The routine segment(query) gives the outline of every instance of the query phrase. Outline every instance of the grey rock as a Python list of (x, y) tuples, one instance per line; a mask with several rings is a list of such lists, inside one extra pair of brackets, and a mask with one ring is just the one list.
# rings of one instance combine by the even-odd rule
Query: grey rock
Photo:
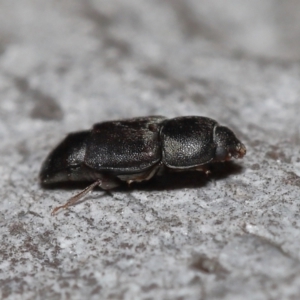
[[(283, 299), (300, 299), (299, 191), (300, 187), (300, 83), (300, 1), (184, 0), (143, 1), (133, 0), (63, 1), (0, 0), (0, 204), (0, 282), (2, 299)], [(200, 173), (182, 173), (158, 178), (147, 183), (106, 193), (97, 189), (81, 203), (54, 217), (49, 214), (53, 208), (63, 203), (84, 186), (44, 189), (38, 183), (38, 173), (42, 162), (50, 150), (69, 132), (87, 129), (96, 122), (146, 115), (163, 115), (170, 117), (185, 115), (208, 116), (233, 129), (246, 145), (248, 152), (243, 161), (215, 166), (209, 179)]]

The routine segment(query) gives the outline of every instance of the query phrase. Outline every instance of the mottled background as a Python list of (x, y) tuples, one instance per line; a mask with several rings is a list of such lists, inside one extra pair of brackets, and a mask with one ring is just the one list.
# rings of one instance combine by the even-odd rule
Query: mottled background
[[(79, 1), (63, 0), (0, 0), (0, 211), (1, 215), (0, 270), (1, 299), (300, 299), (300, 157), (299, 153), (300, 139), (300, 2), (296, 0), (144, 0)], [(45, 156), (68, 132), (90, 128), (93, 123), (104, 120), (154, 114), (169, 116), (190, 115), (209, 116), (232, 128), (246, 145), (248, 152), (244, 160), (235, 163), (215, 166), (209, 179), (200, 173), (183, 173), (157, 178), (148, 183), (114, 191), (110, 195), (97, 189), (81, 203), (54, 217), (50, 216), (51, 209), (64, 202), (83, 186), (44, 190), (38, 183), (38, 173)]]

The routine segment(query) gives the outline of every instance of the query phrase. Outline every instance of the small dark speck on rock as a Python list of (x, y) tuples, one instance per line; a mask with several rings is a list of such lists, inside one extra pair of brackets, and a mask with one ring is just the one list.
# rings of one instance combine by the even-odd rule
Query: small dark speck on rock
[(260, 169), (260, 165), (256, 163), (252, 165), (251, 168), (253, 170), (259, 170)]
[(196, 256), (193, 260), (192, 264), (190, 266), (192, 269), (197, 270), (203, 273), (211, 274), (224, 275), (229, 272), (218, 262), (218, 260), (214, 258), (210, 258), (205, 255), (196, 255)]
[(35, 119), (50, 120), (61, 120), (63, 117), (63, 113), (60, 107), (52, 97), (43, 95), (42, 99), (39, 100), (41, 101), (37, 101), (31, 113), (31, 117)]
[(300, 186), (300, 177), (293, 172), (288, 172), (286, 177), (283, 182), (286, 184), (294, 186)]
[(32, 88), (27, 78), (19, 77), (15, 77), (14, 82), (18, 90), (22, 93), (22, 97), (27, 97), (35, 102), (35, 106), (31, 112), (31, 116), (33, 119), (54, 120), (61, 120), (63, 117), (63, 112), (61, 108), (52, 96), (48, 95), (41, 91), (35, 88)]
[(205, 103), (207, 102), (207, 98), (203, 95), (199, 93), (196, 93), (192, 95), (191, 98), (194, 102), (199, 103)]
[(98, 285), (92, 290), (91, 295), (96, 295), (100, 293), (102, 289), (102, 286)]
[(166, 70), (161, 67), (157, 66), (151, 66), (151, 65), (143, 69), (144, 74), (151, 76), (155, 78), (163, 80), (167, 80), (169, 78), (169, 74), (166, 71)]
[(154, 289), (157, 289), (158, 287), (158, 285), (153, 283), (147, 286), (142, 287), (142, 289), (144, 292), (148, 292)]
[(19, 235), (25, 232), (26, 232), (26, 231), (22, 223), (14, 223), (10, 226), (9, 230), (10, 234), (16, 236), (14, 235)]
[(265, 156), (267, 157), (265, 158), (269, 158), (277, 161), (281, 161), (286, 163), (290, 163), (291, 161), (291, 159), (287, 157), (286, 156), (278, 147), (274, 146), (271, 151), (268, 151)]

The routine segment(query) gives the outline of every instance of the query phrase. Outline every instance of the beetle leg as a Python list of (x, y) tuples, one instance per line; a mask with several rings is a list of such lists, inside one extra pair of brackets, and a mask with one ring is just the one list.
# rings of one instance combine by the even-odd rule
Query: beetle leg
[[(178, 172), (195, 171), (199, 171), (205, 173), (205, 175), (209, 176), (212, 173), (208, 165), (203, 165), (199, 166), (190, 168), (179, 169), (173, 168), (169, 168), (167, 169), (171, 172)], [(161, 174), (164, 170), (162, 167), (162, 169), (158, 171), (158, 175), (163, 175)]]
[(102, 180), (100, 179), (99, 179), (93, 183), (77, 194), (69, 199), (64, 205), (60, 206), (54, 208), (51, 214), (51, 215), (55, 215), (56, 214), (58, 210), (62, 209), (66, 209), (70, 206), (74, 204), (80, 199), (83, 197), (97, 186), (102, 184)]
[(212, 174), (210, 173), (212, 173), (210, 169), (207, 165), (203, 165), (198, 167), (194, 170), (204, 172), (206, 176), (207, 175), (208, 176)]
[(149, 180), (154, 176), (157, 171), (159, 167), (159, 165), (155, 165), (157, 166), (154, 166), (149, 170), (142, 173), (137, 174), (125, 175), (120, 175), (117, 177), (123, 181), (126, 181), (129, 187), (133, 182), (140, 182)]

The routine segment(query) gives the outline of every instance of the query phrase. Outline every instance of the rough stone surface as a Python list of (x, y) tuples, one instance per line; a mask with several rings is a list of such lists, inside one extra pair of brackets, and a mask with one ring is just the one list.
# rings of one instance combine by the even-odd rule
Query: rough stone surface
[[(300, 32), (300, 1), (244, 0), (150, 0), (76, 1), (0, 0), (0, 185), (1, 213), (0, 273), (1, 299), (294, 299), (300, 299), (300, 120)], [(199, 173), (182, 173), (155, 179), (147, 183), (106, 193), (99, 189), (90, 194), (83, 202), (52, 218), (50, 214), (52, 208), (63, 203), (83, 186), (48, 189), (41, 188), (38, 181), (38, 173), (45, 156), (68, 132), (90, 128), (92, 124), (104, 120), (155, 114), (168, 116), (191, 115), (209, 116), (232, 128), (247, 146), (248, 152), (244, 160), (235, 163), (215, 166), (210, 179)]]

